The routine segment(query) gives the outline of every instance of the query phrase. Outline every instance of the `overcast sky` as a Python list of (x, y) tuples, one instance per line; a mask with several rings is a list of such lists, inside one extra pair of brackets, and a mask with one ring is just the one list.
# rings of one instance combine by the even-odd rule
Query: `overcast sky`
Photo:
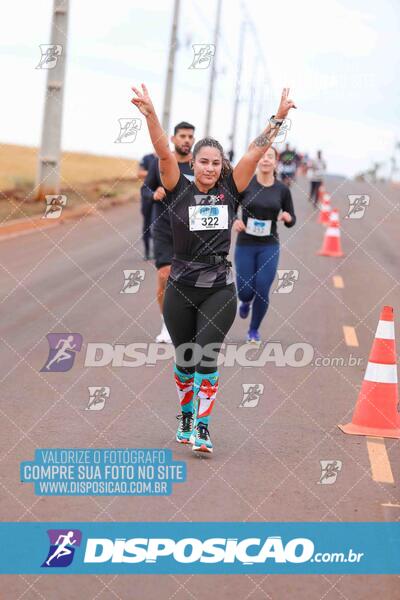
[[(400, 0), (289, 0), (278, 5), (263, 1), (243, 1), (256, 26), (268, 70), (266, 75), (259, 62), (256, 80), (257, 99), (265, 89), (263, 114), (266, 118), (275, 112), (281, 88), (288, 85), (299, 109), (292, 114), (292, 126), (288, 140), (300, 150), (313, 154), (321, 147), (327, 159), (329, 171), (349, 175), (366, 168), (374, 161), (388, 161), (396, 139), (400, 139), (400, 43)], [(70, 0), (69, 38), (63, 125), (63, 149), (137, 158), (151, 149), (145, 123), (133, 144), (116, 144), (119, 118), (138, 117), (139, 113), (131, 103), (130, 85), (146, 82), (160, 115), (162, 109), (173, 0)], [(0, 10), (0, 65), (3, 81), (0, 103), (0, 142), (34, 145), (39, 144), (44, 102), (46, 71), (35, 69), (40, 59), (39, 44), (49, 43), (52, 0), (15, 0), (11, 3), (2, 2)], [(193, 58), (192, 43), (212, 43), (216, 0), (183, 0), (179, 23), (179, 41), (171, 123), (186, 120), (195, 124), (197, 139), (203, 136), (210, 69), (189, 69)], [(218, 71), (211, 133), (229, 150), (240, 24), (244, 13), (238, 0), (223, 0), (222, 26), (216, 59)], [(237, 151), (242, 153), (246, 144), (249, 87), (258, 50), (250, 32), (246, 38), (242, 92), (238, 124)]]

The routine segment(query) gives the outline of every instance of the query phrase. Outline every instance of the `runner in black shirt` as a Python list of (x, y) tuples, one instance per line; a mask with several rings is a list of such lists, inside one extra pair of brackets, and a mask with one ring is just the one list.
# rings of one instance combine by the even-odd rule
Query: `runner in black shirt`
[[(143, 218), (142, 238), (144, 243), (144, 259), (149, 261), (150, 257), (151, 224), (152, 212), (152, 200), (147, 197), (145, 191), (145, 187), (143, 184), (140, 191), (141, 201), (141, 211)], [(144, 155), (139, 164), (138, 174), (138, 178), (144, 181), (151, 166), (157, 157), (154, 153)]]
[(239, 193), (244, 191), (252, 178), (258, 162), (275, 138), (283, 121), (294, 104), (288, 97), (288, 89), (284, 88), (276, 118), (271, 118), (266, 128), (250, 145), (247, 151), (233, 170), (224, 155), (221, 145), (211, 137), (196, 142), (193, 152), (194, 183), (188, 182), (179, 170), (176, 158), (169, 148), (166, 135), (159, 122), (146, 88), (142, 83), (142, 91), (132, 88), (137, 96), (131, 100), (145, 116), (155, 151), (159, 157), (161, 178), (167, 193), (166, 201), (169, 206), (175, 254), (165, 295), (164, 317), (176, 350), (175, 376), (182, 412), (176, 438), (180, 442), (191, 442), (194, 451), (212, 452), (212, 445), (208, 429), (208, 424), (218, 388), (217, 358), (220, 347), (235, 318), (236, 310), (236, 292), (229, 263), (226, 258), (230, 244), (230, 232), (239, 200)]
[[(152, 222), (152, 233), (154, 244), (155, 265), (157, 269), (157, 300), (162, 314), (166, 283), (169, 277), (173, 254), (173, 241), (169, 215), (165, 201), (165, 193), (160, 176), (158, 159), (151, 166), (145, 181), (144, 194), (153, 205)], [(190, 180), (194, 179), (193, 170), (190, 164), (192, 158), (191, 151), (194, 140), (194, 126), (186, 122), (181, 122), (175, 126), (171, 140), (174, 146), (174, 151), (180, 171)], [(157, 336), (156, 341), (162, 343), (171, 343), (171, 339), (167, 328), (163, 320), (161, 333)]]
[(296, 221), (291, 194), (289, 188), (275, 179), (275, 172), (277, 160), (277, 150), (271, 146), (265, 153), (259, 162), (256, 175), (252, 179), (246, 190), (241, 194), (242, 220), (238, 219), (233, 226), (239, 232), (235, 252), (235, 260), (238, 294), (241, 303), (239, 309), (240, 316), (246, 319), (252, 305), (252, 315), (247, 340), (253, 343), (260, 343), (259, 327), (267, 311), (269, 303), (269, 292), (277, 271), (280, 249), (277, 223), (282, 220), (287, 227), (292, 227)]

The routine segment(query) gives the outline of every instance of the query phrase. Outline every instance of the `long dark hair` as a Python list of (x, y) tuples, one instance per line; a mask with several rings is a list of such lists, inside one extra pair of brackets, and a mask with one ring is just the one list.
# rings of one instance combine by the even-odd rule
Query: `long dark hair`
[(217, 181), (218, 182), (225, 178), (228, 174), (232, 172), (232, 166), (228, 158), (224, 155), (224, 151), (222, 145), (215, 139), (210, 137), (206, 137), (198, 141), (194, 146), (192, 155), (194, 161), (200, 149), (204, 147), (210, 147), (218, 149), (220, 153), (221, 157), (222, 165), (220, 177)]

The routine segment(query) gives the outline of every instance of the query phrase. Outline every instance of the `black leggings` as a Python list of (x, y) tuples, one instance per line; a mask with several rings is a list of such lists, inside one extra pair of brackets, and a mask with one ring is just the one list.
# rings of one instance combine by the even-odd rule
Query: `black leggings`
[[(218, 288), (202, 288), (189, 286), (174, 282), (169, 278), (166, 288), (163, 311), (164, 319), (176, 351), (176, 365), (182, 372), (193, 373), (196, 369), (198, 373), (208, 374), (216, 371), (219, 350), (235, 318), (237, 308), (236, 289), (234, 283)], [(208, 344), (212, 345), (213, 350), (210, 351), (211, 346), (205, 349)]]
[(318, 192), (320, 187), (322, 183), (321, 181), (311, 181), (311, 185), (309, 199), (313, 202), (314, 206), (316, 206), (318, 199)]
[(152, 201), (145, 199), (142, 196), (141, 201), (141, 210), (143, 218), (143, 222), (142, 237), (144, 244), (145, 250), (145, 254), (149, 256), (150, 250), (151, 229), (152, 219)]

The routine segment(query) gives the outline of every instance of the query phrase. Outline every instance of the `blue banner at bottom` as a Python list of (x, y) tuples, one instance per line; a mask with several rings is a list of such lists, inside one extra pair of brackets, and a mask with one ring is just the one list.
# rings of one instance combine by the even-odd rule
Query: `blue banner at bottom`
[(357, 522), (352, 523), (218, 522), (177, 522), (173, 523), (141, 522), (76, 522), (55, 523), (8, 522), (0, 524), (0, 573), (7, 574), (249, 574), (400, 574), (400, 523)]

